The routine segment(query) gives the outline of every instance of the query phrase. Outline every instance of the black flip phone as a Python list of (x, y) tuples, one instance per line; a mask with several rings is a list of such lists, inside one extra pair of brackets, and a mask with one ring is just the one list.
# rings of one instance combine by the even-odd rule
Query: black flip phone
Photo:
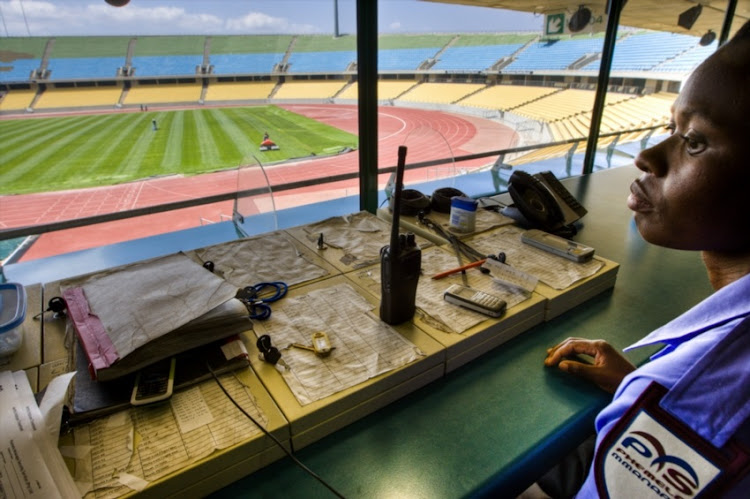
[(392, 325), (401, 323), (411, 319), (415, 311), (416, 291), (421, 269), (421, 250), (416, 244), (415, 235), (411, 233), (399, 235), (400, 207), (406, 151), (406, 146), (400, 146), (398, 150), (398, 160), (394, 198), (391, 237), (390, 244), (381, 248), (381, 299), (380, 316), (383, 321)]

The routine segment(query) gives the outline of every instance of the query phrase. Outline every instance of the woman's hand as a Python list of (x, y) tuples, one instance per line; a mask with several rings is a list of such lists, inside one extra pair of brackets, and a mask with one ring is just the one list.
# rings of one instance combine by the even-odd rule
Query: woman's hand
[[(550, 367), (557, 366), (560, 370), (571, 373), (593, 382), (602, 389), (610, 393), (614, 393), (622, 380), (625, 376), (636, 369), (627, 359), (604, 340), (590, 340), (578, 338), (569, 338), (558, 345), (547, 350), (547, 356), (544, 362), (545, 366)], [(568, 358), (580, 354), (586, 355), (594, 358), (591, 364)]]

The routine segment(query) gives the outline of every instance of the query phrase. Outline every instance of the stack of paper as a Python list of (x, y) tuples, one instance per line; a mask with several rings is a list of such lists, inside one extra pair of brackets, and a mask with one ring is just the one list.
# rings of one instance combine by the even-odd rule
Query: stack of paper
[(26, 375), (23, 371), (0, 371), (0, 490), (2, 497), (17, 498), (33, 497), (64, 498), (81, 497), (57, 447), (57, 436), (59, 432), (61, 401), (71, 376), (58, 377), (48, 388), (42, 403), (42, 409), (37, 405)]
[(61, 284), (62, 293), (68, 308), (68, 315), (75, 327), (78, 338), (87, 356), (92, 378), (101, 381), (110, 380), (128, 374), (157, 361), (205, 344), (252, 329), (252, 324), (244, 304), (234, 298), (238, 289), (183, 254), (175, 254), (78, 279)]

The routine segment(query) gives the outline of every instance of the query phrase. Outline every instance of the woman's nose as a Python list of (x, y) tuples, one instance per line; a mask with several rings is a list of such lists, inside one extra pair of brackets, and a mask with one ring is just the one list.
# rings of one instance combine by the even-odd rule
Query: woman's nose
[(671, 137), (669, 137), (658, 144), (643, 150), (635, 157), (635, 166), (646, 173), (651, 173), (658, 176), (662, 175), (666, 170), (666, 151)]

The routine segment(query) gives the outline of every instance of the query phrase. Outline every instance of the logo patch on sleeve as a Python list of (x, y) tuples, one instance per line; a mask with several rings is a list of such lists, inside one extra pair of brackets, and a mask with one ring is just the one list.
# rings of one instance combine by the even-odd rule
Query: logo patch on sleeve
[(604, 460), (604, 476), (608, 489), (629, 491), (639, 497), (694, 497), (712, 483), (721, 472), (720, 468), (680, 438), (645, 411), (641, 411), (631, 422), (629, 426), (608, 450)]
[(686, 425), (661, 408), (658, 404), (667, 389), (653, 382), (605, 437), (596, 452), (594, 465), (597, 488), (600, 497), (617, 498), (693, 498), (705, 495), (713, 495), (734, 483), (747, 470), (748, 455), (745, 449), (731, 442), (722, 449), (717, 449)]

